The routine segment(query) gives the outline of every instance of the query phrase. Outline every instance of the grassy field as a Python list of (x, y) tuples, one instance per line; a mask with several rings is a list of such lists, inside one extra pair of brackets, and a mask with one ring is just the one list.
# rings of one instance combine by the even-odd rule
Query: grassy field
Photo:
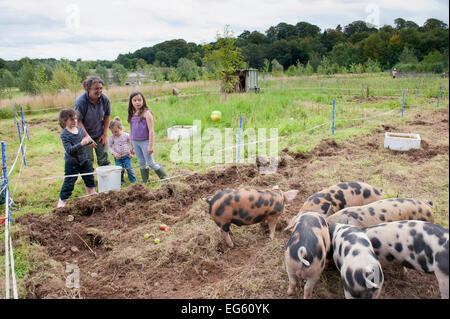
[[(178, 164), (170, 161), (170, 152), (176, 141), (168, 140), (166, 129), (174, 125), (192, 125), (194, 120), (201, 120), (203, 131), (208, 128), (217, 128), (223, 132), (228, 128), (233, 128), (238, 134), (239, 120), (243, 116), (243, 128), (278, 128), (279, 137), (278, 150), (287, 149), (293, 152), (307, 153), (326, 138), (331, 137), (332, 104), (334, 99), (336, 107), (335, 142), (345, 144), (348, 140), (369, 135), (380, 125), (403, 125), (411, 118), (410, 114), (417, 114), (435, 111), (440, 86), (443, 87), (439, 108), (448, 110), (448, 80), (439, 78), (400, 78), (394, 80), (384, 75), (347, 76), (278, 78), (261, 80), (261, 93), (218, 95), (218, 88), (209, 83), (185, 85), (181, 90), (181, 95), (177, 97), (165, 94), (169, 87), (160, 90), (160, 95), (144, 93), (155, 118), (155, 160), (164, 166), (169, 176), (185, 175), (195, 171), (206, 172), (213, 163), (188, 164)], [(27, 166), (23, 165), (20, 156), (9, 178), (11, 196), (14, 200), (13, 219), (28, 213), (45, 213), (55, 208), (62, 182), (60, 176), (64, 175), (64, 152), (59, 136), (61, 129), (57, 123), (58, 111), (44, 112), (30, 112), (25, 114), (30, 140), (25, 140)], [(373, 154), (373, 158), (359, 158), (354, 161), (342, 161), (338, 172), (335, 166), (318, 161), (310, 165), (316, 168), (316, 173), (308, 173), (316, 182), (348, 177), (341, 170), (356, 170), (363, 176), (365, 168), (375, 161), (384, 162), (383, 155)], [(443, 216), (438, 222), (448, 227), (448, 176), (436, 181), (425, 179), (420, 192), (426, 194), (437, 188), (435, 199), (439, 205), (437, 213)], [(1, 140), (7, 143), (8, 172), (17, 156), (19, 145), (17, 127), (13, 118), (0, 119)], [(112, 97), (112, 117), (121, 116), (126, 131), (129, 132), (129, 126), (126, 122), (128, 103), (124, 96), (129, 93), (130, 88), (123, 88), (121, 102), (116, 93)], [(38, 266), (27, 263), (28, 248), (22, 247), (15, 250), (17, 275), (21, 279)], [(414, 173), (409, 168), (386, 162), (389, 171), (396, 172), (395, 178)], [(79, 179), (71, 199), (84, 195), (83, 182)], [(212, 110), (221, 110), (222, 120), (214, 123), (209, 119)], [(448, 172), (448, 154), (438, 158), (443, 170)], [(388, 187), (385, 194), (394, 197), (398, 191), (394, 186)], [(405, 102), (404, 117), (402, 118), (402, 95), (405, 89)], [(132, 158), (139, 181), (140, 179), (136, 158)], [(159, 188), (159, 182), (150, 183), (151, 188)], [(417, 87), (420, 80), (421, 86), (417, 96)], [(376, 176), (370, 178), (381, 183)], [(156, 174), (150, 178), (156, 182)], [(206, 145), (208, 141), (202, 141), (202, 146)], [(249, 154), (247, 149), (242, 156)], [(0, 235), (2, 243), (5, 237)], [(0, 264), (5, 265), (2, 258)]]

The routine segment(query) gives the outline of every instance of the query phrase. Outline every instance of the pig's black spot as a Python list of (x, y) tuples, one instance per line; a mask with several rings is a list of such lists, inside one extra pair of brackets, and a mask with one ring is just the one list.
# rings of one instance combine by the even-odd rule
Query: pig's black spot
[(412, 228), (416, 226), (416, 222), (408, 222), (408, 226)]
[(386, 213), (388, 211), (385, 209), (380, 210), (384, 213)]
[(350, 250), (350, 246), (347, 246), (344, 250), (344, 256), (347, 256)]
[(401, 243), (396, 243), (395, 246), (396, 251), (400, 253), (403, 249), (403, 247)]
[(253, 220), (254, 223), (258, 223), (262, 221), (263, 220), (265, 216), (263, 215), (258, 215), (260, 216), (256, 216)]
[(348, 283), (349, 287), (353, 288), (354, 287), (354, 283), (352, 273), (352, 271), (349, 267), (346, 272), (346, 280)]
[(405, 260), (403, 262), (402, 260), (402, 265), (407, 268), (414, 269), (416, 268), (409, 262)]
[(263, 205), (264, 201), (263, 197), (261, 196), (260, 195), (256, 203), (255, 204), (257, 208), (259, 208)]
[(330, 192), (334, 194), (335, 192), (335, 190), (330, 190)]
[(227, 223), (222, 226), (222, 230), (226, 232), (229, 232), (230, 227), (230, 223)]
[(351, 188), (355, 189), (355, 191), (356, 195), (357, 195), (361, 194), (361, 190), (362, 188), (360, 184), (355, 182), (352, 182), (348, 183)]
[(412, 211), (412, 214), (415, 215), (418, 213), (416, 211)]
[(248, 216), (249, 212), (248, 211), (243, 209), (244, 208), (239, 208), (239, 209), (238, 213), (240, 218), (244, 219)]
[(235, 219), (233, 218), (231, 222), (236, 225), (239, 226), (245, 225), (244, 224), (244, 222), (240, 219)]
[(380, 215), (379, 218), (381, 221), (385, 221), (385, 216), (384, 215)]
[(417, 230), (412, 229), (410, 232), (411, 237), (412, 236), (415, 236), (417, 232), (415, 231)]
[(369, 247), (370, 245), (370, 244), (367, 240), (363, 238), (359, 238), (358, 241), (360, 244), (366, 247)]
[(251, 203), (254, 199), (254, 196), (252, 195), (249, 196), (249, 200)]
[(331, 196), (331, 194), (327, 193), (325, 197), (325, 201), (326, 200), (330, 202), (333, 200)]
[(369, 189), (365, 189), (363, 193), (363, 197), (367, 199), (368, 198), (371, 196), (371, 191)]
[(355, 279), (358, 284), (362, 287), (365, 287), (365, 281), (362, 270), (360, 269), (359, 269), (355, 271)]
[(231, 215), (236, 216), (237, 216), (238, 212), (237, 210), (233, 210), (233, 214)]
[(375, 237), (373, 237), (372, 239), (371, 237), (371, 242), (373, 247), (376, 249), (380, 248), (382, 244), (381, 243), (379, 239)]
[(398, 204), (393, 204), (393, 207), (398, 207)]
[(420, 206), (418, 210), (420, 214), (421, 214), (423, 210), (422, 209)]
[(274, 211), (277, 212), (281, 212), (283, 210), (284, 206), (282, 203), (278, 202), (277, 202), (274, 207)]
[(269, 206), (272, 206), (274, 202), (274, 198), (272, 197), (271, 196)]
[(339, 206), (340, 209), (343, 209), (346, 205), (347, 203), (345, 199), (344, 193), (340, 190), (339, 190), (335, 196), (336, 200), (340, 201)]
[(330, 204), (328, 203), (323, 203), (321, 207), (322, 211), (325, 213), (327, 213), (330, 206)]
[(357, 249), (356, 249), (352, 251), (352, 255), (355, 256), (359, 255), (360, 251)]
[(393, 262), (391, 261), (395, 260), (395, 257), (390, 253), (389, 252), (386, 256), (386, 258), (389, 262)]
[(375, 215), (375, 211), (373, 207), (369, 207), (369, 212), (371, 216), (374, 216)]
[(346, 190), (344, 189), (348, 189), (348, 187), (347, 183), (341, 183), (337, 184), (338, 188), (339, 186), (340, 188)]
[(264, 206), (268, 206), (269, 204), (269, 200), (265, 200), (264, 202)]
[(422, 255), (418, 257), (417, 261), (421, 267), (424, 272), (426, 273), (430, 273), (430, 271), (427, 264), (425, 256)]
[(237, 202), (241, 201), (240, 200), (240, 196), (239, 195), (235, 195), (234, 197), (234, 201)]
[(376, 189), (374, 189), (374, 191), (376, 195), (380, 195), (380, 192)]
[(320, 199), (318, 198), (314, 198), (313, 202), (318, 205), (319, 203), (320, 205)]
[(431, 215), (430, 211), (427, 211), (427, 215), (426, 213), (427, 217), (431, 217)]
[(438, 267), (444, 274), (448, 276), (449, 274), (449, 252), (448, 241), (447, 241), (444, 247), (444, 250), (440, 252), (436, 253), (435, 257)]
[(398, 198), (397, 201), (401, 203), (404, 203), (405, 199)]

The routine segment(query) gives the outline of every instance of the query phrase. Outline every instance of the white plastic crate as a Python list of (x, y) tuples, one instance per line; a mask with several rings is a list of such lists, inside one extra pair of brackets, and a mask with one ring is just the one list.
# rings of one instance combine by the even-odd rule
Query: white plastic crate
[(392, 150), (403, 151), (407, 151), (411, 149), (420, 149), (421, 140), (419, 134), (411, 133), (402, 133), (386, 132), (385, 135), (384, 147)]

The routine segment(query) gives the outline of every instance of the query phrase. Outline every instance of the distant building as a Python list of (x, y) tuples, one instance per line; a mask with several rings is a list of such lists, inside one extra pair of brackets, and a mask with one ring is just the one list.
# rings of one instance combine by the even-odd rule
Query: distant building
[(238, 77), (238, 81), (235, 86), (233, 91), (236, 92), (253, 92), (258, 93), (260, 89), (258, 86), (258, 70), (256, 69), (238, 69), (240, 70), (236, 70), (233, 74), (230, 74), (235, 77)]

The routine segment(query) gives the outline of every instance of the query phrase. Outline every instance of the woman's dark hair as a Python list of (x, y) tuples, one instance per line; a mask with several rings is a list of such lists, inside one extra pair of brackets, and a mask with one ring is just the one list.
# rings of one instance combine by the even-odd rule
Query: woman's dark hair
[(59, 114), (59, 123), (61, 127), (61, 128), (65, 129), (67, 120), (71, 119), (75, 117), (78, 117), (79, 113), (80, 112), (73, 110), (75, 109), (68, 108), (64, 108), (66, 109), (62, 109)]
[(82, 82), (83, 87), (87, 92), (94, 84), (98, 83), (102, 83), (100, 84), (104, 85), (104, 83), (102, 79), (96, 76), (92, 76)]
[(153, 116), (153, 114), (148, 107), (144, 96), (141, 92), (137, 91), (132, 93), (131, 94), (129, 99), (128, 116), (128, 122), (130, 123), (132, 117), (135, 112), (132, 102), (133, 97), (139, 95), (142, 97), (143, 101), (143, 105), (138, 114), (141, 119), (143, 119), (143, 113), (148, 109)]

